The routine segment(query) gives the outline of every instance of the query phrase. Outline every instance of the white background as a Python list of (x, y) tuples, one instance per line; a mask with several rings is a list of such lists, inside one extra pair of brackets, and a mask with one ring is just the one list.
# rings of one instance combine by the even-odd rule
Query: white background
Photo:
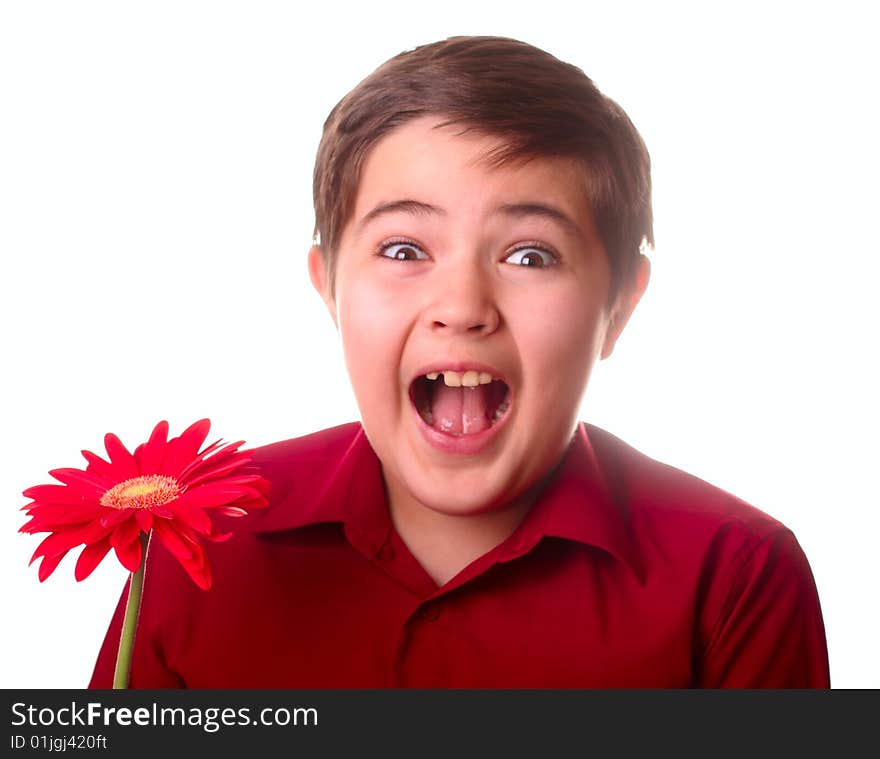
[(617, 351), (595, 374), (582, 414), (652, 455), (733, 492), (791, 526), (811, 561), (826, 619), (833, 687), (880, 687), (877, 456), (878, 188), (877, 44), (869, 3), (756, 3), (721, 9), (718, 3), (551, 2), (377, 3), (355, 9), (334, 3), (154, 2), (4, 2), (0, 7), (0, 319), (2, 326), (2, 439), (0, 451), (2, 620), (2, 687), (80, 687), (86, 684), (126, 573), (111, 556), (83, 584), (73, 582), (73, 554), (42, 585), (28, 560), (41, 537), (20, 535), (24, 487), (48, 481), (49, 468), (84, 465), (79, 449), (101, 450), (103, 433), (113, 431), (132, 447), (146, 438), (155, 421), (168, 418), (174, 435), (199, 417), (212, 418), (212, 435), (259, 445), (358, 418), (334, 329), (307, 277), (305, 257), (312, 233), (311, 172), (322, 123), (339, 98), (385, 59), (404, 49), (459, 33), (516, 36), (579, 66), (627, 110), (649, 146), (654, 164), (656, 235), (653, 281)]

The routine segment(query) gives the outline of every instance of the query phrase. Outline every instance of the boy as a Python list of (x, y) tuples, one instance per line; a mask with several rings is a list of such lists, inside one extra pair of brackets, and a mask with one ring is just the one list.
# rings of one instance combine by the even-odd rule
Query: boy
[[(251, 518), (228, 543), (209, 547), (215, 587), (206, 593), (196, 588), (158, 544), (151, 552), (131, 676), (132, 687), (456, 687), (830, 687), (821, 611), (809, 565), (792, 533), (770, 517), (706, 483), (646, 458), (602, 430), (577, 422), (577, 411), (594, 364), (609, 355), (649, 281), (647, 249), (652, 243), (649, 154), (629, 118), (578, 69), (524, 43), (500, 38), (454, 38), (401, 54), (382, 66), (338, 103), (325, 124), (314, 173), (316, 241), (308, 256), (310, 276), (338, 328), (362, 421), (257, 449), (255, 463), (272, 484), (272, 508)], [(120, 604), (98, 660), (91, 686), (109, 687), (121, 621)]]

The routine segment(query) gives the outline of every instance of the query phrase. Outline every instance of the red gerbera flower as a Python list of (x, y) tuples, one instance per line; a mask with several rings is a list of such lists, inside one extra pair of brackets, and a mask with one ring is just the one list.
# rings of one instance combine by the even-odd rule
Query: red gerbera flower
[(40, 582), (47, 578), (71, 549), (85, 544), (75, 566), (75, 578), (80, 581), (88, 577), (112, 547), (124, 567), (134, 573), (141, 565), (143, 546), (142, 535), (152, 532), (179, 561), (199, 588), (208, 589), (211, 584), (210, 570), (200, 540), (225, 541), (232, 533), (217, 533), (208, 512), (244, 517), (248, 510), (267, 506), (268, 481), (248, 470), (251, 452), (238, 450), (244, 441), (224, 444), (219, 440), (199, 451), (210, 429), (210, 420), (203, 419), (190, 426), (179, 437), (167, 440), (168, 422), (157, 423), (148, 441), (130, 453), (115, 434), (108, 433), (104, 440), (109, 462), (89, 451), (81, 451), (88, 463), (85, 470), (66, 468), (53, 470), (48, 473), (63, 484), (43, 484), (25, 490), (23, 495), (33, 500), (23, 508), (31, 518), (19, 531), (27, 533), (51, 532), (38, 546), (30, 562), (42, 557), (39, 572)]

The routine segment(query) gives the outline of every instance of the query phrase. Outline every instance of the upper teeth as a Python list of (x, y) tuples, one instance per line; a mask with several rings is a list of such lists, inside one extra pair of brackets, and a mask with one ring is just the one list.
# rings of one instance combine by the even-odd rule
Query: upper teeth
[(442, 373), (445, 385), (451, 387), (475, 387), (482, 384), (488, 384), (493, 381), (492, 374), (485, 372), (479, 372), (472, 370), (461, 372), (445, 370), (443, 372), (431, 372), (426, 375), (427, 379), (432, 380), (436, 380)]

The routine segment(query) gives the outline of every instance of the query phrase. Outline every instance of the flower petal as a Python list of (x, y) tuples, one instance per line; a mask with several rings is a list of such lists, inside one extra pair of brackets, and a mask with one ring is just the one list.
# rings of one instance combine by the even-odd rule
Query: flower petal
[(174, 512), (175, 518), (184, 524), (203, 534), (209, 534), (213, 531), (213, 526), (210, 519), (204, 511), (196, 506), (191, 506), (180, 508), (174, 508)]
[(104, 540), (86, 546), (80, 554), (75, 567), (75, 577), (77, 581), (81, 581), (87, 578), (94, 570), (103, 559), (109, 551), (111, 546), (108, 540)]
[(213, 442), (199, 451), (198, 456), (199, 459), (202, 459), (206, 458), (212, 454), (218, 449), (222, 447), (224, 443), (222, 438), (219, 438)]
[(178, 478), (182, 480), (200, 476), (203, 472), (215, 470), (223, 466), (233, 457), (239, 458), (242, 465), (251, 459), (249, 452), (239, 452), (238, 449), (243, 441), (228, 444), (208, 455), (221, 441), (218, 441), (209, 448), (201, 451), (184, 469)]
[(206, 438), (210, 428), (210, 420), (203, 419), (189, 426), (180, 436), (169, 441), (166, 450), (165, 457), (162, 467), (162, 473), (177, 478), (180, 474), (198, 453), (200, 447)]
[(102, 478), (110, 483), (114, 483), (123, 479), (113, 465), (90, 451), (82, 449), (81, 453), (88, 463), (87, 470), (97, 476)]
[(232, 485), (245, 485), (258, 487), (262, 490), (267, 489), (268, 481), (258, 474), (242, 473), (237, 475), (228, 477), (224, 477), (224, 483)]
[(194, 558), (189, 561), (182, 562), (182, 565), (194, 582), (202, 589), (207, 590), (211, 588), (211, 571), (203, 550), (201, 545), (197, 545), (194, 554)]
[(269, 505), (269, 501), (266, 497), (262, 497), (249, 502), (245, 505), (249, 511), (262, 508), (267, 508)]
[(235, 518), (247, 516), (248, 512), (240, 507), (232, 506), (225, 506), (218, 509), (218, 513), (231, 517), (235, 517)]
[(49, 471), (49, 474), (56, 479), (65, 484), (72, 487), (77, 491), (88, 497), (99, 498), (108, 489), (105, 483), (101, 480), (85, 471), (71, 468), (60, 468)]
[(167, 521), (157, 520), (154, 525), (154, 532), (161, 542), (178, 561), (184, 564), (193, 560), (195, 543), (184, 539), (181, 535), (180, 528), (172, 527)]
[(30, 504), (29, 513), (32, 519), (19, 530), (23, 532), (39, 532), (62, 529), (68, 529), (73, 526), (93, 521), (100, 512), (92, 503), (83, 503), (75, 505), (51, 503)]
[(263, 497), (263, 493), (261, 491), (251, 487), (239, 486), (239, 490), (241, 494), (240, 500), (255, 500)]
[(110, 545), (115, 548), (129, 543), (138, 538), (141, 532), (141, 528), (133, 514), (129, 514), (129, 518), (123, 521), (116, 526), (109, 538)]
[(132, 516), (127, 509), (114, 509), (108, 508), (103, 511), (100, 517), (99, 521), (102, 526), (109, 528), (114, 527), (121, 522), (131, 518)]
[(165, 457), (169, 427), (168, 422), (163, 420), (158, 423), (153, 430), (147, 443), (139, 448), (139, 455), (136, 455), (141, 473), (148, 474), (160, 472)]
[(153, 524), (153, 515), (149, 509), (140, 509), (135, 511), (135, 518), (140, 528), (143, 532), (148, 534), (152, 528)]
[(215, 483), (208, 483), (186, 491), (179, 497), (176, 503), (180, 506), (186, 504), (194, 504), (204, 508), (209, 508), (232, 503), (247, 493), (243, 487), (227, 486), (222, 480)]
[[(246, 457), (244, 460), (232, 459), (218, 466), (207, 468), (203, 471), (201, 467), (193, 471), (197, 476), (190, 478), (183, 474), (180, 479), (181, 485), (192, 487), (210, 479), (218, 479), (237, 470), (243, 466), (249, 461)], [(209, 463), (205, 461), (205, 466)]]
[(83, 494), (76, 490), (65, 485), (51, 484), (45, 484), (31, 487), (23, 491), (22, 495), (35, 501), (76, 505), (82, 503), (84, 499)]
[(67, 553), (65, 550), (64, 552), (49, 556), (44, 556), (40, 564), (38, 575), (40, 582), (42, 582), (49, 577), (56, 568)]
[(191, 577), (198, 587), (204, 590), (210, 590), (212, 584), (212, 580), (210, 566), (206, 564), (201, 566), (185, 567)]
[(71, 549), (83, 543), (83, 529), (73, 529), (59, 532), (53, 532), (43, 539), (36, 549), (31, 559), (31, 563), (41, 556), (53, 556), (58, 554), (65, 553)]
[(138, 476), (138, 472), (137, 463), (133, 456), (114, 433), (107, 433), (104, 439), (106, 451), (110, 458), (112, 463), (121, 476), (120, 481)]
[(114, 547), (117, 557), (124, 567), (131, 572), (136, 572), (140, 567), (142, 556), (142, 546), (140, 538), (136, 539), (126, 544), (118, 545)]
[(154, 533), (163, 544), (178, 561), (194, 582), (202, 589), (209, 589), (211, 585), (211, 573), (202, 547), (189, 533), (188, 528), (178, 523), (171, 523), (159, 520), (155, 524)]

